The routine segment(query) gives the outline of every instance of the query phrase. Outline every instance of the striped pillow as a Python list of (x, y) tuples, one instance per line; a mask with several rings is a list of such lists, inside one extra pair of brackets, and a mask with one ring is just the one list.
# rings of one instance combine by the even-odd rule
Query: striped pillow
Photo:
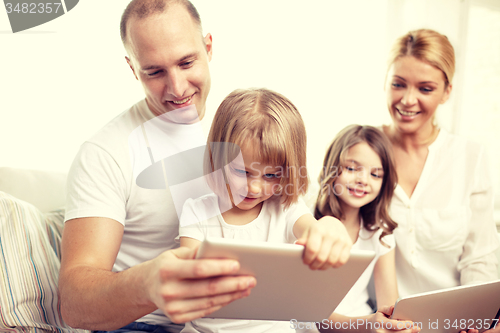
[(72, 329), (64, 323), (59, 312), (59, 304), (57, 286), (58, 282), (61, 227), (62, 220), (57, 218), (63, 213), (46, 216), (31, 204), (17, 199), (6, 193), (0, 191), (0, 331), (5, 332), (89, 332), (81, 330)]

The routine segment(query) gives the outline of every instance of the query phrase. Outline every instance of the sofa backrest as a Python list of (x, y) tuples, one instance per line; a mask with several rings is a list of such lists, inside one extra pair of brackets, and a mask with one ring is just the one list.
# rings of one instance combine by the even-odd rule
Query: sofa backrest
[(0, 167), (0, 191), (7, 193), (17, 198), (32, 204), (42, 212), (49, 212), (58, 209), (63, 208), (65, 204), (66, 178), (66, 174), (46, 171), (22, 169), (6, 167)]

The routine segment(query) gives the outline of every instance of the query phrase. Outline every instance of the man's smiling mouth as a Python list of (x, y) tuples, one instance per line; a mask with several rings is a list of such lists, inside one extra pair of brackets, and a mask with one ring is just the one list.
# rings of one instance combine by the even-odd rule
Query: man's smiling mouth
[(187, 97), (184, 99), (176, 101), (177, 100), (172, 100), (171, 102), (175, 104), (180, 105), (185, 103), (189, 101), (192, 97), (193, 96), (188, 96), (190, 97)]

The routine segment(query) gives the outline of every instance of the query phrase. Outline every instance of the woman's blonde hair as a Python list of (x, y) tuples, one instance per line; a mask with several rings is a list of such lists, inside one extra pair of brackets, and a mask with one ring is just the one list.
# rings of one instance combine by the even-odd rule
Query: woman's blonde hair
[(397, 183), (397, 177), (391, 145), (388, 139), (381, 131), (374, 127), (370, 126), (350, 125), (339, 132), (329, 147), (325, 157), (322, 170), (319, 176), (320, 190), (315, 209), (315, 217), (318, 219), (324, 216), (333, 216), (341, 220), (345, 217), (340, 204), (339, 199), (335, 194), (334, 188), (334, 184), (337, 178), (341, 175), (345, 163), (345, 159), (349, 149), (359, 143), (364, 142), (370, 146), (380, 158), (384, 174), (380, 192), (376, 198), (371, 202), (360, 208), (360, 213), (363, 220), (363, 226), (368, 230), (374, 230), (383, 229), (380, 240), (386, 235), (392, 234), (393, 230), (397, 227), (397, 223), (391, 219), (388, 212), (388, 208), (392, 198), (395, 187)]
[(445, 88), (452, 82), (455, 70), (455, 58), (454, 49), (447, 37), (433, 30), (427, 29), (418, 29), (420, 30), (411, 31), (396, 40), (390, 52), (388, 68), (400, 57), (408, 56), (412, 56), (419, 60), (426, 62), (437, 68), (443, 72), (445, 79)]
[[(308, 178), (306, 166), (306, 133), (303, 121), (297, 109), (290, 100), (278, 93), (264, 88), (242, 89), (233, 91), (223, 100), (214, 117), (208, 138), (208, 145), (210, 149), (210, 159), (205, 159), (205, 170), (209, 169), (211, 175), (214, 170), (222, 170), (239, 154), (239, 147), (245, 147), (250, 144), (260, 161), (280, 168), (281, 174), (278, 194), (285, 208), (297, 201), (299, 196), (305, 193), (308, 187)], [(227, 187), (228, 181), (224, 174), (224, 184), (216, 178), (209, 179), (209, 184), (216, 193), (221, 190), (221, 186)], [(233, 143), (221, 145), (216, 143)]]

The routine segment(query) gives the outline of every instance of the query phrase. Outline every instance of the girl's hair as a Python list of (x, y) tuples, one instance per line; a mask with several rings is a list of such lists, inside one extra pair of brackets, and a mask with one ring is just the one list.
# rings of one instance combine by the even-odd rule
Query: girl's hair
[(384, 134), (379, 130), (371, 126), (350, 125), (337, 134), (327, 151), (324, 161), (322, 170), (319, 176), (320, 190), (315, 209), (315, 217), (318, 219), (327, 215), (342, 219), (345, 217), (340, 205), (339, 198), (335, 195), (334, 188), (334, 183), (341, 174), (345, 163), (345, 159), (349, 149), (359, 143), (366, 142), (381, 159), (384, 175), (380, 192), (376, 198), (371, 202), (360, 208), (360, 213), (363, 220), (363, 226), (368, 230), (374, 230), (383, 229), (380, 240), (386, 235), (391, 234), (398, 224), (389, 217), (388, 209), (397, 181), (397, 176), (390, 142)]
[[(239, 147), (253, 147), (259, 161), (279, 168), (281, 173), (280, 184), (278, 193), (285, 208), (297, 201), (299, 196), (305, 193), (308, 187), (308, 178), (306, 166), (306, 133), (303, 121), (297, 109), (290, 100), (278, 93), (264, 88), (255, 89), (236, 90), (229, 94), (220, 105), (214, 117), (208, 138), (210, 150), (210, 159), (205, 159), (205, 170), (207, 170), (207, 162), (212, 175), (214, 170), (224, 170), (225, 166), (239, 154)], [(209, 177), (209, 184), (216, 193), (221, 187), (221, 182)], [(224, 175), (225, 187), (228, 182)], [(221, 142), (230, 144), (216, 144)]]
[(400, 57), (408, 56), (412, 56), (419, 60), (429, 63), (443, 72), (445, 79), (445, 88), (451, 83), (455, 72), (455, 57), (453, 47), (446, 36), (439, 33), (433, 30), (425, 29), (411, 31), (396, 40), (390, 52), (388, 68)]

